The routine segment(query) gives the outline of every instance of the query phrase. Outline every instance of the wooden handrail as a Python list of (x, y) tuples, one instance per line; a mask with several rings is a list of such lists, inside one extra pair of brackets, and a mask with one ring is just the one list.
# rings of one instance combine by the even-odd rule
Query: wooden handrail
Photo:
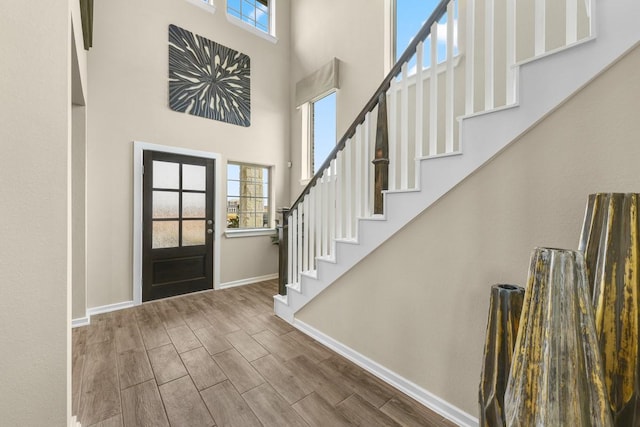
[(401, 72), (403, 64), (409, 61), (415, 53), (419, 43), (424, 41), (430, 34), (432, 25), (436, 22), (440, 20), (447, 10), (447, 6), (452, 0), (441, 0), (399, 59), (376, 90), (374, 94), (334, 148), (330, 153), (317, 172), (311, 179), (300, 195), (291, 206), (288, 215), (290, 216), (321, 177), (326, 169), (330, 166), (331, 161), (336, 158), (338, 152), (342, 151), (346, 145), (346, 141), (350, 139), (355, 133), (358, 126), (364, 122), (366, 115), (374, 109), (378, 104), (379, 97), (387, 91), (390, 86), (392, 80)]

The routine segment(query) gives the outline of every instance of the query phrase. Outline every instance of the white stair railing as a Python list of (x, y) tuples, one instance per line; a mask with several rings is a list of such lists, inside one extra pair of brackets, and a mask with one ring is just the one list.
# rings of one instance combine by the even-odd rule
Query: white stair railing
[(358, 218), (368, 218), (382, 213), (382, 190), (405, 191), (419, 189), (419, 160), (428, 157), (457, 154), (460, 150), (458, 118), (511, 106), (517, 103), (517, 64), (560, 50), (592, 36), (594, 0), (507, 0), (503, 1), (442, 0), (368, 103), (290, 210), (285, 222), (287, 226), (287, 277), (281, 277), (280, 294), (286, 293), (286, 285), (299, 291), (302, 274), (315, 275), (318, 258), (335, 259), (335, 241), (358, 242)]

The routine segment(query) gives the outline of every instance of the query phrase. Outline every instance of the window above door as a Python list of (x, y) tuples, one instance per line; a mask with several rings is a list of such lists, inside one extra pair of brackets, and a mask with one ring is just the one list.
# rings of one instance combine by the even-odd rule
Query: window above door
[(226, 11), (227, 19), (232, 23), (241, 27), (250, 32), (276, 44), (277, 40), (275, 33), (275, 6), (276, 0), (227, 0), (226, 5)]
[(203, 9), (204, 10), (213, 14), (216, 10), (216, 8), (214, 0), (185, 0), (188, 2)]

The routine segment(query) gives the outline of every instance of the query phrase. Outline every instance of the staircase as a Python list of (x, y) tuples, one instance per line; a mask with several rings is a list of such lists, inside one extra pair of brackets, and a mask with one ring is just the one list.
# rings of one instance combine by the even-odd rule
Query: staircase
[(293, 324), (296, 312), (409, 222), (586, 85), (640, 41), (640, 3), (633, 0), (563, 0), (546, 2), (541, 0), (495, 2), (491, 0), (443, 0), (326, 161), (288, 213), (286, 224), (286, 244), (281, 246), (284, 264), (280, 294), (273, 297), (276, 315)]

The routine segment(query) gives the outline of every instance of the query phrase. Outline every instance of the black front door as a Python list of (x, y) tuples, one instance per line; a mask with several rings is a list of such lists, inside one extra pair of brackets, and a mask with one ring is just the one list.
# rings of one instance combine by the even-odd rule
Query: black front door
[(142, 300), (146, 301), (213, 288), (214, 170), (214, 160), (210, 159), (145, 150), (144, 154), (143, 205), (143, 275)]

